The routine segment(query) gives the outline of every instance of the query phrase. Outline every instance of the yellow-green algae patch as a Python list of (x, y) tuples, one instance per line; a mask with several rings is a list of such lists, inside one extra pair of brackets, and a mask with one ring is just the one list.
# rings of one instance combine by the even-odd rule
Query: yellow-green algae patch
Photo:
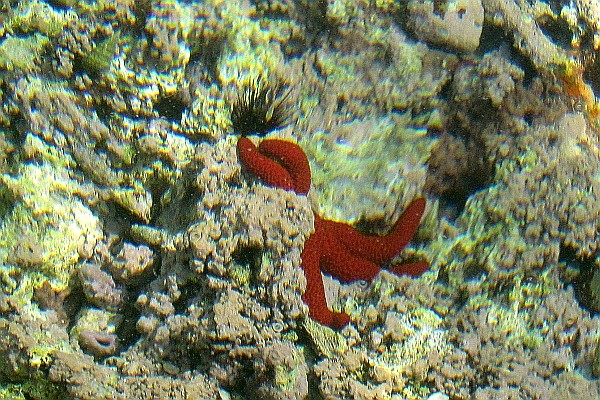
[[(12, 201), (8, 204), (3, 205), (4, 218), (1, 222), (0, 249), (0, 263), (11, 269), (19, 268), (41, 279), (48, 278), (59, 289), (66, 287), (68, 279), (80, 257), (80, 252), (92, 245), (101, 237), (100, 221), (78, 197), (79, 184), (69, 176), (65, 168), (46, 162), (41, 163), (21, 163), (14, 174), (0, 174), (0, 189), (10, 194)], [(14, 289), (18, 286), (23, 290), (27, 290), (23, 282), (15, 282)], [(24, 281), (35, 285), (36, 278)]]
[(329, 358), (344, 354), (348, 349), (348, 345), (344, 336), (328, 327), (320, 324), (310, 318), (306, 318), (303, 323), (303, 326), (311, 339), (316, 351), (321, 355)]
[(219, 64), (219, 77), (223, 86), (240, 82), (244, 82), (256, 76), (269, 76), (270, 72), (276, 71), (283, 62), (283, 55), (279, 48), (279, 43), (287, 41), (292, 24), (281, 21), (271, 25), (266, 29), (261, 25), (262, 21), (250, 18), (246, 15), (246, 11), (234, 2), (227, 2), (222, 5), (221, 14), (223, 18), (221, 25), (229, 32), (227, 37), (231, 39)]
[(11, 71), (15, 69), (29, 69), (33, 65), (35, 60), (39, 57), (42, 52), (43, 48), (49, 44), (49, 39), (42, 35), (36, 33), (35, 35), (26, 38), (10, 37), (3, 40), (0, 44), (0, 67), (7, 70)]
[(64, 27), (69, 21), (76, 18), (76, 14), (68, 10), (62, 11), (58, 11), (45, 2), (39, 1), (23, 1), (18, 4), (13, 13), (13, 18), (6, 23), (5, 30), (12, 33), (18, 31), (26, 33), (33, 32), (39, 32), (47, 36), (54, 37), (60, 35), (63, 31)]

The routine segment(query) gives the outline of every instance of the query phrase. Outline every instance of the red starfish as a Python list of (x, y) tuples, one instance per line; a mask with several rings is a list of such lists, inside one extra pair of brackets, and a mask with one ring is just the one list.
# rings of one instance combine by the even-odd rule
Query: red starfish
[[(342, 329), (349, 321), (349, 316), (344, 313), (332, 312), (327, 305), (321, 272), (331, 275), (344, 283), (360, 280), (371, 281), (381, 270), (380, 265), (386, 264), (408, 244), (418, 227), (426, 203), (424, 198), (417, 198), (407, 208), (389, 233), (384, 236), (371, 236), (360, 233), (351, 226), (330, 220), (323, 219), (315, 214), (315, 231), (306, 241), (301, 255), (302, 266), (308, 283), (302, 300), (308, 305), (310, 318), (334, 329)], [(296, 144), (281, 139), (267, 139), (262, 141), (258, 148), (248, 138), (241, 136), (237, 144), (237, 153), (241, 163), (267, 185), (294, 191), (304, 195), (308, 193), (311, 181), (310, 167), (304, 151)], [(399, 275), (406, 274), (417, 277), (428, 268), (427, 262), (420, 262), (391, 266), (388, 270)]]

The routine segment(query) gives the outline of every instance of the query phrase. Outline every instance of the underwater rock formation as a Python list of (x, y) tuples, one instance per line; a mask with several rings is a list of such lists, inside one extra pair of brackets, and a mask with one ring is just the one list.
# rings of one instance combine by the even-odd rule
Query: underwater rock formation
[(407, 2), (408, 25), (418, 39), (433, 45), (440, 45), (459, 52), (467, 53), (474, 52), (478, 47), (482, 29), (484, 16), (484, 10), (480, 0), (459, 0), (436, 2), (431, 0), (421, 1), (411, 0)]
[[(598, 366), (600, 319), (579, 288), (598, 289), (600, 161), (597, 64), (599, 9), (596, 1), (575, 0), (559, 8), (556, 1), (404, 1), (142, 1), (94, 2), (30, 0), (0, 5), (0, 356), (0, 397), (19, 399), (92, 399), (211, 398), (480, 398), (599, 398)], [(428, 260), (432, 268), (416, 280), (382, 272), (369, 284), (323, 280), (329, 308), (348, 313), (352, 322), (338, 333), (311, 320), (302, 298), (306, 285), (300, 255), (314, 228), (314, 213), (353, 225), (367, 234), (385, 233), (411, 199), (426, 192), (428, 205), (421, 227), (399, 261)], [(242, 87), (258, 78), (287, 82), (290, 89), (290, 124), (269, 134), (299, 143), (307, 155), (314, 178), (310, 197), (263, 185), (240, 167), (232, 134), (231, 106)], [(449, 24), (474, 9), (464, 41), (451, 32), (414, 32), (415, 20)], [(474, 171), (482, 178), (451, 196), (451, 186), (463, 184)]]

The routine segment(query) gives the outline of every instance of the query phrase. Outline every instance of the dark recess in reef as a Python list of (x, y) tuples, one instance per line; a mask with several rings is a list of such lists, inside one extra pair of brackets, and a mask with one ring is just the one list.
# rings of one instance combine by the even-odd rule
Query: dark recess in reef
[(136, 0), (134, 3), (134, 7), (133, 11), (135, 18), (135, 22), (133, 26), (133, 31), (140, 35), (144, 30), (146, 22), (148, 18), (152, 13), (152, 0)]
[(514, 38), (512, 34), (508, 34), (501, 28), (484, 21), (479, 47), (476, 52), (476, 55), (483, 56), (484, 54), (503, 47), (508, 49), (510, 56), (510, 60), (523, 70), (525, 73), (523, 80), (523, 85), (527, 87), (538, 74), (537, 70), (529, 58), (526, 57), (518, 51), (514, 44)]
[(232, 256), (233, 259), (237, 264), (250, 269), (250, 285), (253, 286), (258, 283), (256, 278), (259, 273), (262, 263), (262, 258), (264, 251), (260, 246), (241, 246), (235, 250)]
[(585, 69), (583, 73), (583, 80), (591, 86), (593, 91), (596, 96), (600, 95), (600, 52), (595, 50), (588, 55), (585, 59)]
[(543, 32), (550, 37), (553, 42), (562, 48), (569, 49), (571, 48), (571, 42), (573, 35), (567, 22), (562, 19), (555, 19), (547, 14), (539, 18), (536, 21)]
[(300, 22), (305, 25), (307, 34), (307, 42), (314, 48), (320, 47), (321, 39), (323, 38), (330, 41), (339, 35), (339, 27), (338, 23), (327, 16), (327, 11), (329, 3), (327, 0), (297, 0), (296, 4), (300, 18)]
[(260, 268), (263, 251), (261, 247), (255, 246), (241, 246), (240, 248), (236, 249), (232, 255), (233, 260), (240, 265), (249, 267), (253, 269), (257, 269)]
[(135, 300), (140, 292), (139, 287), (135, 292), (131, 293), (127, 301), (124, 302), (124, 305), (120, 311), (120, 315), (124, 317), (116, 330), (116, 334), (119, 339), (119, 344), (122, 348), (126, 348), (134, 344), (140, 338), (140, 334), (137, 330), (136, 323), (139, 319), (141, 314), (135, 305)]
[(593, 314), (600, 312), (600, 276), (594, 276), (600, 273), (600, 266), (596, 265), (593, 257), (578, 257), (576, 251), (573, 247), (561, 244), (559, 255), (559, 263), (565, 263), (568, 273), (578, 272), (572, 282), (565, 283), (573, 283), (575, 290), (575, 296), (581, 306)]
[[(204, 288), (199, 288), (199, 286), (190, 282), (186, 282), (186, 283), (179, 285), (178, 290), (179, 289), (181, 293), (179, 297), (173, 303), (175, 314), (184, 314), (190, 306), (196, 300), (196, 296), (204, 290), (207, 290)], [(201, 283), (200, 285), (205, 286), (205, 283)]]
[(234, 377), (233, 383), (232, 387), (229, 388), (230, 392), (234, 398), (258, 399), (262, 397), (258, 392), (261, 383), (274, 382), (274, 372), (271, 374), (257, 374), (251, 360), (248, 361), (244, 362), (238, 375)]
[(183, 112), (187, 106), (184, 101), (181, 95), (176, 93), (168, 95), (160, 96), (154, 104), (154, 108), (157, 113), (162, 117), (174, 122), (180, 122)]
[(494, 169), (492, 164), (487, 161), (485, 154), (485, 147), (469, 136), (465, 137), (458, 137), (445, 132), (440, 137), (438, 142), (433, 149), (428, 168), (428, 173), (424, 189), (428, 193), (440, 199), (443, 212), (450, 218), (461, 213), (469, 196), (478, 190), (486, 186), (491, 180)]

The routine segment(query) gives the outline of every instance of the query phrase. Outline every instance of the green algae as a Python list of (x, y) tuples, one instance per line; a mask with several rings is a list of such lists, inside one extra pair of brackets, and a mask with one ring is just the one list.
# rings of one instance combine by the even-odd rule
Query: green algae
[(58, 385), (48, 381), (44, 376), (37, 376), (22, 383), (0, 383), (0, 399), (21, 400), (70, 400), (74, 398), (67, 393), (62, 385)]
[(149, 222), (152, 203), (152, 197), (150, 191), (146, 190), (141, 184), (138, 184), (133, 187), (117, 187), (111, 190), (111, 198), (118, 204), (135, 216), (145, 222)]
[(303, 349), (296, 347), (291, 352), (291, 362), (282, 363), (275, 365), (274, 372), (274, 385), (281, 391), (289, 393), (293, 393), (298, 380), (301, 376), (306, 374), (306, 370), (304, 366), (304, 358), (305, 358)]
[(236, 82), (243, 83), (256, 76), (267, 76), (278, 70), (282, 62), (282, 53), (275, 45), (288, 39), (291, 22), (280, 21), (270, 24), (269, 29), (263, 29), (260, 20), (249, 18), (243, 8), (233, 2), (220, 2), (218, 7), (222, 13), (223, 19), (220, 24), (228, 33), (228, 44), (225, 48), (218, 66), (218, 73), (221, 84), (226, 85), (236, 84)]
[(56, 37), (62, 33), (66, 24), (75, 17), (67, 11), (57, 11), (46, 3), (39, 1), (25, 1), (18, 3), (17, 7), (10, 13), (11, 17), (0, 27), (0, 32), (6, 37), (0, 43), (0, 67), (9, 71), (19, 70), (28, 71), (37, 70), (36, 64), (50, 44), (50, 38)]
[(131, 228), (131, 234), (133, 239), (138, 242), (147, 244), (151, 246), (160, 247), (171, 252), (176, 250), (172, 245), (168, 245), (169, 241), (169, 234), (165, 231), (158, 228), (145, 225), (133, 224)]
[(46, 36), (55, 37), (62, 33), (65, 26), (69, 20), (74, 18), (74, 15), (64, 11), (57, 11), (47, 3), (35, 0), (33, 1), (27, 1), (19, 2), (13, 13), (13, 18), (5, 25), (5, 29), (10, 32), (35, 33), (40, 33)]
[(78, 192), (78, 184), (70, 178), (65, 169), (47, 162), (40, 164), (20, 164), (14, 174), (0, 174), (0, 187), (14, 199), (10, 208), (5, 213), (5, 217), (0, 224), (3, 234), (0, 238), (0, 262), (7, 268), (19, 267), (31, 273), (32, 281), (22, 280), (19, 286), (26, 282), (35, 286), (38, 278), (44, 277), (49, 278), (58, 289), (66, 287), (68, 280), (80, 257), (79, 250), (85, 246), (87, 242), (95, 242), (101, 235), (98, 218), (74, 195)]
[(247, 266), (237, 264), (233, 264), (231, 268), (228, 269), (228, 274), (235, 284), (237, 286), (244, 286), (248, 285), (252, 277), (252, 273), (251, 269)]
[(46, 36), (37, 33), (33, 35), (25, 38), (14, 37), (12, 36), (5, 39), (0, 43), (0, 67), (9, 71), (20, 70), (29, 70), (34, 69), (35, 62), (39, 59), (43, 51), (50, 42)]
[(587, 296), (588, 300), (587, 301), (589, 306), (594, 310), (600, 310), (600, 256), (596, 258), (594, 267), (593, 268), (592, 276), (589, 280), (589, 295)]
[(84, 69), (91, 75), (97, 75), (101, 74), (107, 70), (112, 62), (117, 50), (117, 46), (120, 39), (120, 33), (118, 32), (97, 43), (92, 50), (81, 58), (81, 63)]
[(334, 357), (345, 353), (348, 349), (348, 345), (346, 339), (341, 334), (326, 326), (322, 325), (307, 317), (303, 322), (303, 326), (311, 339), (312, 343), (319, 354), (326, 357)]

